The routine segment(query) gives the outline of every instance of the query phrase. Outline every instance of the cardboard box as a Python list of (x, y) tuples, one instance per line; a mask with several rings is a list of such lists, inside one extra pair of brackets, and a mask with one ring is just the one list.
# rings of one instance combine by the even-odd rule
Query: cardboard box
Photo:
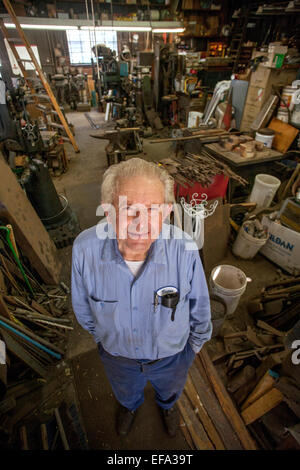
[(246, 103), (250, 105), (256, 106), (259, 104), (260, 106), (262, 102), (264, 97), (264, 88), (256, 86), (253, 86), (251, 85), (248, 90), (247, 96), (246, 99)]
[[(242, 119), (240, 129), (242, 131), (250, 131), (252, 122), (254, 121), (264, 104), (272, 93), (272, 86), (284, 86), (293, 82), (296, 77), (296, 70), (267, 68), (260, 64), (254, 72), (252, 72), (247, 95)], [(251, 118), (253, 120), (249, 122)]]
[(272, 71), (269, 69), (267, 69), (260, 64), (259, 64), (256, 70), (252, 72), (250, 79), (250, 86), (253, 86), (265, 88), (270, 77)]
[(266, 244), (260, 249), (260, 253), (291, 274), (295, 276), (300, 275), (300, 234), (293, 230), (275, 222), (270, 220), (267, 216), (263, 216), (262, 220), (262, 224), (268, 227), (269, 233), (269, 238)]
[(261, 64), (265, 67), (276, 68), (281, 68), (283, 64), (285, 56), (288, 50), (288, 48), (289, 47), (276, 44), (270, 44), (268, 50), (268, 61)]
[(242, 121), (240, 126), (240, 130), (243, 131), (250, 131), (251, 127), (252, 124), (256, 117), (258, 113), (257, 105), (253, 104), (246, 104), (243, 114)]

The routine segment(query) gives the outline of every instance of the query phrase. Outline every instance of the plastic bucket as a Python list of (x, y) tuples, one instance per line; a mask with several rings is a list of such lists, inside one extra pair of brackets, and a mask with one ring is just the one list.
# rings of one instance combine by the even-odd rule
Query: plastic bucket
[(280, 102), (280, 107), (283, 108), (289, 107), (290, 109), (292, 106), (292, 102), (291, 104), (293, 92), (294, 93), (297, 89), (297, 86), (287, 86), (283, 88), (282, 93), (282, 99)]
[(277, 113), (277, 119), (278, 119), (284, 122), (288, 123), (289, 119), (289, 117), (288, 110), (285, 108), (286, 109), (280, 108)]
[(271, 148), (272, 146), (273, 140), (275, 135), (274, 131), (267, 129), (269, 130), (263, 130), (257, 131), (255, 136), (255, 140), (263, 143), (267, 148)]
[(250, 234), (246, 232), (244, 225), (243, 224), (239, 231), (235, 241), (233, 245), (232, 250), (233, 254), (243, 259), (252, 259), (257, 253), (263, 245), (267, 242), (268, 238), (267, 236), (261, 239), (254, 237)]
[(210, 288), (212, 294), (223, 299), (226, 304), (227, 308), (227, 315), (233, 314), (239, 304), (240, 298), (244, 292), (246, 288), (247, 284), (247, 279), (245, 273), (238, 268), (234, 266), (230, 265), (219, 265), (212, 270), (209, 282)]
[(273, 176), (266, 174), (259, 174), (256, 175), (254, 184), (251, 193), (249, 197), (249, 202), (254, 202), (257, 204), (256, 208), (269, 207), (274, 198), (275, 194), (281, 183), (279, 179)]

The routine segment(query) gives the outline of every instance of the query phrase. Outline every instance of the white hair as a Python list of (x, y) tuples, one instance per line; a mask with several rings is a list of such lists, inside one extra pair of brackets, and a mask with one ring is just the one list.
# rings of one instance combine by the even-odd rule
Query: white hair
[(164, 168), (152, 162), (149, 162), (140, 158), (132, 158), (127, 161), (112, 165), (104, 172), (101, 190), (101, 203), (112, 204), (115, 198), (118, 194), (118, 187), (120, 179), (127, 179), (138, 176), (143, 176), (151, 179), (158, 179), (163, 183), (165, 190), (165, 203), (170, 203), (174, 202), (174, 180)]

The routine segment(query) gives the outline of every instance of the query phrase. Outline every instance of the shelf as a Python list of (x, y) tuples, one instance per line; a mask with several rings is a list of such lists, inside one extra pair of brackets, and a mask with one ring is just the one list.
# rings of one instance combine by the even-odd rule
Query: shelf
[[(160, 4), (154, 5), (147, 6), (149, 5), (133, 4), (120, 3), (117, 3), (113, 4), (113, 9), (120, 6), (123, 7), (134, 7), (137, 9), (150, 9), (148, 10), (155, 9), (160, 9), (158, 8), (165, 9), (169, 9), (170, 5), (164, 5)], [(104, 7), (111, 7), (111, 4), (109, 3), (101, 3), (101, 6)]]
[(199, 13), (213, 13), (218, 14), (222, 12), (222, 10), (221, 9), (217, 10), (213, 9), (206, 9), (188, 8), (181, 8), (180, 12), (181, 10), (182, 12), (187, 11), (191, 11)]
[(192, 38), (209, 39), (218, 39), (218, 42), (224, 42), (229, 38), (223, 38), (219, 36), (221, 35), (208, 36), (198, 35), (192, 34), (184, 35), (184, 33), (180, 33), (177, 35), (181, 38), (185, 38), (189, 39)]
[[(57, 0), (56, 3), (60, 9), (60, 4), (67, 3), (72, 3), (77, 6), (81, 5), (85, 6), (85, 4), (84, 0), (76, 2), (73, 1), (75, 0)], [(120, 3), (116, 2), (113, 1), (113, 2), (97, 2), (99, 3), (99, 7), (101, 7), (105, 5), (111, 5), (111, 3), (112, 3), (113, 6), (118, 5), (128, 5), (124, 2)], [(164, 5), (160, 3), (156, 3), (158, 4), (149, 4), (150, 8), (155, 7), (163, 7), (167, 8), (171, 5)], [(148, 7), (148, 5), (145, 5), (136, 4), (134, 5), (140, 7), (140, 6), (144, 7)], [(95, 4), (94, 6), (94, 10), (97, 11), (96, 8)], [(88, 3), (88, 5), (90, 9), (90, 5)]]
[(296, 13), (300, 13), (300, 10), (296, 10), (294, 11), (290, 11), (276, 12), (270, 13), (272, 12), (255, 13), (254, 16), (258, 18), (260, 17), (267, 16), (284, 16), (293, 15)]

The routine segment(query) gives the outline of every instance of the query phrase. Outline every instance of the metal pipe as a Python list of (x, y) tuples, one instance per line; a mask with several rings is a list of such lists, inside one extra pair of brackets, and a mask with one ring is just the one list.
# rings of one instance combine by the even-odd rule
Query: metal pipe
[(58, 359), (61, 359), (61, 355), (56, 353), (52, 351), (46, 347), (42, 345), (36, 341), (30, 338), (26, 335), (12, 327), (5, 323), (4, 321), (0, 320), (0, 325), (4, 326), (7, 329), (18, 335), (27, 341), (28, 341), (36, 346), (40, 349), (44, 351)]

